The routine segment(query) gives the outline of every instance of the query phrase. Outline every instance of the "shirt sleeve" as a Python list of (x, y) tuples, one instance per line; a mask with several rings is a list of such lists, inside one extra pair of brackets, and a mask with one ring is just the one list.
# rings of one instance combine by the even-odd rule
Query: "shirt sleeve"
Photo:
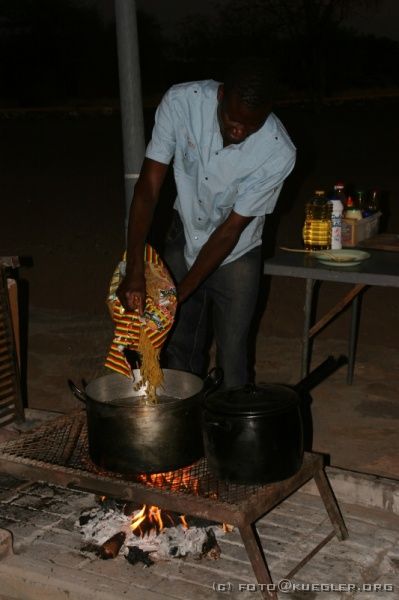
[(236, 199), (233, 210), (242, 216), (254, 217), (261, 216), (272, 213), (274, 209), (285, 179), (293, 169), (295, 162), (295, 151), (293, 151), (283, 160), (280, 156), (260, 169), (258, 174), (254, 174), (239, 185)]
[(157, 109), (155, 116), (155, 122), (152, 133), (152, 136), (146, 150), (145, 156), (151, 159), (165, 164), (169, 164), (175, 152), (176, 142), (176, 137), (172, 106), (171, 89), (165, 95)]

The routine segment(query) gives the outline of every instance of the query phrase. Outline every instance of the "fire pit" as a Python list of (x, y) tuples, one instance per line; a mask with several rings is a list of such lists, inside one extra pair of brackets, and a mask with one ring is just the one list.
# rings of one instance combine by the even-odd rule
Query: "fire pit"
[(333, 526), (333, 531), (321, 542), (287, 575), (288, 580), (335, 535), (340, 539), (345, 539), (348, 534), (337, 504), (324, 471), (323, 459), (321, 455), (306, 453), (302, 468), (291, 478), (281, 482), (260, 486), (241, 485), (219, 481), (209, 473), (206, 460), (202, 459), (189, 467), (165, 474), (130, 478), (126, 476), (99, 470), (89, 459), (85, 414), (81, 411), (59, 418), (0, 446), (0, 471), (31, 480), (42, 480), (60, 485), (137, 503), (157, 505), (167, 510), (194, 516), (221, 523), (225, 522), (238, 527), (258, 582), (265, 585), (262, 590), (263, 598), (277, 599), (276, 593), (254, 522), (266, 514), (309, 480), (314, 479)]

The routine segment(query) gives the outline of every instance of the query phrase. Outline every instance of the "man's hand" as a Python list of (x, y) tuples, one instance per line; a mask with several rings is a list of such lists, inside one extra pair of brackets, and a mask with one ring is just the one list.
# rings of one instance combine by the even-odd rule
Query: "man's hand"
[(128, 311), (138, 310), (140, 317), (144, 313), (146, 298), (146, 288), (144, 275), (140, 276), (135, 276), (127, 274), (117, 289), (116, 293), (123, 307)]

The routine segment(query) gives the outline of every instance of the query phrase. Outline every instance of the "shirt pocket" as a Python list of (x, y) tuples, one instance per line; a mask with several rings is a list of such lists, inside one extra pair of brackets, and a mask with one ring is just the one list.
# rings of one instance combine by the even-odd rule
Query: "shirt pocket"
[(182, 151), (182, 152), (176, 155), (174, 163), (174, 169), (176, 177), (180, 177), (185, 176), (191, 178), (196, 178), (198, 173), (199, 159), (197, 148), (193, 148), (187, 144)]

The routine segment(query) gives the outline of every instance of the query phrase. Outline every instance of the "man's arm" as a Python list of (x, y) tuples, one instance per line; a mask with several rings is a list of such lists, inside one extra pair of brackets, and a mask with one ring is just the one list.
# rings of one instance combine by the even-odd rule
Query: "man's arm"
[(178, 286), (178, 301), (182, 302), (187, 299), (204, 280), (217, 268), (232, 251), (238, 242), (241, 235), (244, 230), (254, 217), (244, 217), (232, 211), (226, 221), (219, 226), (212, 234), (202, 248), (191, 268)]
[(119, 287), (117, 293), (119, 299), (126, 310), (138, 309), (140, 314), (144, 312), (146, 296), (146, 290), (144, 274), (144, 247), (159, 197), (160, 191), (168, 169), (167, 165), (145, 157), (140, 175), (135, 187), (134, 194), (130, 210), (128, 227), (126, 275)]

